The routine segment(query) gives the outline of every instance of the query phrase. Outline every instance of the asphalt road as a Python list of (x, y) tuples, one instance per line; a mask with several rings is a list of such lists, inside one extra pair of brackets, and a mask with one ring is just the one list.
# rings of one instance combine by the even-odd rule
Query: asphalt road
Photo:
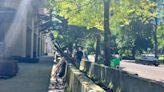
[[(138, 76), (144, 78), (157, 81), (162, 82), (164, 83), (164, 65), (159, 65), (158, 67), (150, 65), (146, 65), (138, 64), (134, 63), (134, 61), (127, 61), (127, 59), (125, 63), (125, 60), (122, 60), (120, 64), (120, 68), (121, 70), (126, 71), (133, 74), (138, 74)], [(91, 62), (94, 62), (94, 57), (93, 55), (89, 55), (88, 57)]]
[(153, 80), (161, 82), (164, 82), (164, 65), (159, 65), (158, 67), (149, 65), (145, 65), (133, 63), (130, 63), (130, 61), (126, 62), (123, 60), (120, 64), (121, 69), (124, 71), (125, 71), (129, 72), (133, 74), (134, 72), (134, 74), (138, 74), (139, 77), (143, 77), (144, 78)]

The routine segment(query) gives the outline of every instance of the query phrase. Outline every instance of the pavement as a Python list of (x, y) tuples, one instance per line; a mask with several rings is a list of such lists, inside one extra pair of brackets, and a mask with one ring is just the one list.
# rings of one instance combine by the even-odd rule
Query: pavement
[(62, 79), (61, 78), (57, 78), (58, 81), (56, 81), (55, 77), (54, 77), (56, 69), (57, 64), (55, 63), (54, 62), (52, 69), (50, 80), (49, 88), (48, 92), (64, 92), (64, 87), (62, 81)]
[(19, 70), (16, 76), (13, 77), (9, 79), (0, 79), (0, 92), (47, 92), (48, 90), (50, 79), (51, 71), (53, 63), (54, 62), (48, 61), (50, 60), (49, 57), (42, 57), (40, 60), (40, 62), (35, 64), (33, 63), (18, 63)]
[(138, 74), (139, 77), (142, 77), (148, 79), (157, 81), (162, 82), (164, 83), (164, 65), (159, 65), (158, 67), (151, 65), (153, 66), (149, 65), (145, 65), (139, 64), (128, 62), (123, 61), (120, 63), (120, 67), (121, 67), (123, 71), (128, 71), (126, 72), (134, 73)]
[[(134, 63), (134, 60), (130, 61), (132, 60), (122, 60), (120, 64), (120, 69), (124, 71), (126, 71), (133, 74), (138, 74), (138, 76), (144, 78), (157, 81), (159, 82), (163, 82), (164, 84), (164, 65), (159, 65), (158, 67), (149, 65), (145, 65), (139, 64)], [(94, 62), (94, 57), (93, 55), (89, 55), (88, 57), (91, 62)]]

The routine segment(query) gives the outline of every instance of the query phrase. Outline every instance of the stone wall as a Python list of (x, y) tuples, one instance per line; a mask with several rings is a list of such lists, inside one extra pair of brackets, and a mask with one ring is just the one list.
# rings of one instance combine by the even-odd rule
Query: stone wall
[(66, 85), (66, 86), (64, 90), (66, 90), (63, 92), (107, 92), (95, 84), (88, 78), (86, 77), (84, 73), (80, 72), (76, 67), (71, 64), (67, 64), (66, 76), (65, 77), (66, 83), (65, 81)]

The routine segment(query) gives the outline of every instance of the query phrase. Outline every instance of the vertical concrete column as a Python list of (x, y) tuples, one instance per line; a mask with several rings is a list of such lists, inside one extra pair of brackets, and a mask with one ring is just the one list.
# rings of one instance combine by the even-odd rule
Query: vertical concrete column
[(33, 57), (38, 57), (37, 51), (38, 43), (38, 29), (37, 22), (38, 24), (37, 19), (37, 13), (36, 8), (33, 8), (34, 15), (33, 16), (34, 20), (33, 18), (34, 22), (34, 35), (33, 48)]
[(39, 36), (39, 54), (41, 57), (42, 53), (42, 33), (40, 31)]
[(39, 51), (40, 47), (40, 32), (38, 32), (38, 50), (37, 48), (38, 58), (40, 55), (40, 49)]
[(36, 42), (36, 57), (40, 56), (39, 55), (38, 51), (39, 43), (38, 41), (39, 37), (39, 33), (38, 22), (38, 18), (37, 9), (35, 9), (35, 20), (36, 32), (36, 40), (35, 38)]
[(40, 56), (42, 56), (42, 33), (40, 31)]
[(45, 54), (47, 49), (45, 48), (47, 48), (46, 43), (45, 37), (46, 39), (46, 37), (43, 33), (42, 41), (43, 39), (42, 47), (43, 45), (42, 50), (42, 55), (44, 55)]
[(22, 49), (23, 47), (22, 52), (22, 56), (25, 57), (26, 57), (26, 47), (27, 47), (26, 43), (27, 39), (26, 41), (27, 36), (26, 38), (27, 34), (27, 13), (26, 16), (26, 20), (24, 22), (24, 26), (22, 28), (24, 29), (22, 30), (23, 32), (22, 36), (23, 34), (22, 39), (23, 39), (22, 42)]
[(44, 55), (44, 50), (45, 46), (44, 45), (45, 41), (44, 38), (44, 34), (42, 34), (42, 55)]
[(47, 35), (44, 35), (44, 53), (48, 53), (48, 46)]
[(38, 30), (38, 34), (37, 43), (38, 44), (37, 47), (37, 56), (39, 57), (40, 56), (39, 52), (40, 44), (40, 37), (39, 28), (36, 30)]
[(43, 35), (41, 31), (40, 36), (40, 55), (43, 55), (42, 48), (43, 48), (42, 43), (43, 45)]
[[(32, 31), (30, 27), (27, 27), (27, 33), (26, 37), (27, 35), (26, 40), (26, 55), (27, 57), (31, 57), (31, 38), (32, 34), (31, 36), (32, 32)], [(32, 22), (31, 21), (31, 23), (32, 23)]]
[(33, 27), (35, 27), (34, 22), (35, 21), (33, 17), (32, 18), (32, 26), (31, 39), (31, 58), (33, 58), (34, 54), (33, 56), (34, 46), (34, 32), (35, 28)]
[(36, 31), (36, 29), (34, 29), (34, 40), (33, 45), (34, 43), (33, 50), (33, 57), (36, 57), (36, 44), (37, 46), (36, 42), (37, 38)]
[[(38, 39), (40, 38), (38, 37), (38, 28), (36, 27), (36, 29), (35, 29), (35, 56), (38, 57)], [(35, 25), (36, 26), (36, 25)]]

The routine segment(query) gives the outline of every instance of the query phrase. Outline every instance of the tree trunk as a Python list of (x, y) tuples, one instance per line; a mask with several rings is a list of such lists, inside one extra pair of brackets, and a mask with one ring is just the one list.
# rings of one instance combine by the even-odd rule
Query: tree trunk
[(154, 43), (155, 47), (155, 58), (159, 57), (158, 56), (158, 47), (157, 34), (157, 24), (158, 26), (157, 22), (157, 18), (155, 18), (155, 24), (154, 35), (154, 39), (155, 45)]
[(135, 47), (132, 47), (132, 56), (135, 60), (136, 48)]
[[(157, 35), (157, 31), (158, 21), (157, 16), (153, 19), (155, 19), (154, 32), (153, 31), (154, 41), (154, 46), (155, 58), (159, 57), (158, 56), (158, 46)], [(158, 3), (158, 0), (152, 0), (156, 3)], [(157, 5), (156, 7), (153, 8), (156, 9), (157, 9)]]
[(104, 64), (105, 62), (105, 65), (110, 66), (111, 57), (110, 42), (111, 33), (109, 27), (109, 14), (110, 0), (104, 0), (104, 48), (105, 60)]
[(100, 35), (99, 33), (95, 36), (97, 36), (96, 49), (96, 51), (95, 62), (98, 63), (98, 60), (100, 52), (100, 38), (101, 40)]

